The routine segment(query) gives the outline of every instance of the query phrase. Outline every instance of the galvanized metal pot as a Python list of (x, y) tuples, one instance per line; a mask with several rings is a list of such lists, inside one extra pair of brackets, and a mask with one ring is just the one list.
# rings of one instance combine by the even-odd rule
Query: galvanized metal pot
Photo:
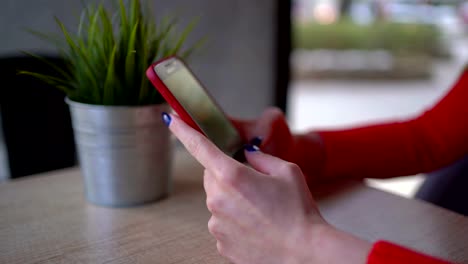
[(66, 99), (70, 109), (80, 165), (84, 179), (85, 192), (88, 201), (97, 205), (119, 207), (137, 205), (158, 200), (168, 195), (171, 190), (171, 155), (172, 149), (170, 143), (169, 131), (162, 121), (161, 113), (168, 110), (167, 104), (131, 107), (123, 106), (107, 106), (83, 104)]

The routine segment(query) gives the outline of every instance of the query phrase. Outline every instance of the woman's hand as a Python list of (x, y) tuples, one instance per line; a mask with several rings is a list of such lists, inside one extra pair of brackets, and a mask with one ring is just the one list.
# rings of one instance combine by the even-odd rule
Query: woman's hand
[(294, 135), (291, 132), (286, 119), (283, 113), (280, 109), (272, 107), (265, 110), (260, 117), (254, 120), (243, 120), (231, 118), (231, 120), (236, 127), (244, 141), (258, 146), (266, 153), (299, 165), (303, 172), (307, 175), (306, 179), (309, 184), (316, 181), (326, 180), (321, 175), (325, 162), (325, 156), (323, 144), (318, 134), (311, 132), (306, 134)]
[[(227, 156), (205, 137), (184, 123), (176, 116), (165, 116), (166, 123), (170, 123), (170, 129), (185, 146), (190, 153), (205, 167), (204, 180), (204, 185), (207, 195), (207, 206), (212, 215), (208, 225), (209, 231), (217, 239), (217, 248), (221, 255), (236, 263), (322, 263), (317, 261), (333, 260), (333, 258), (327, 258), (327, 254), (332, 256), (337, 254), (332, 246), (339, 244), (331, 241), (342, 235), (340, 232), (330, 227), (322, 217), (308, 189), (300, 168), (294, 164), (261, 152), (254, 146), (250, 145), (246, 147), (246, 158), (251, 167), (246, 166)], [(357, 254), (361, 259), (366, 256), (367, 252), (363, 254)], [(347, 250), (353, 247), (343, 247)], [(346, 257), (346, 261), (353, 260)]]
[(244, 120), (231, 118), (231, 120), (239, 132), (244, 142), (249, 142), (252, 144), (262, 148), (262, 151), (269, 154), (288, 161), (294, 162), (294, 137), (290, 130), (283, 112), (278, 108), (272, 107), (265, 110), (260, 117), (254, 120)]

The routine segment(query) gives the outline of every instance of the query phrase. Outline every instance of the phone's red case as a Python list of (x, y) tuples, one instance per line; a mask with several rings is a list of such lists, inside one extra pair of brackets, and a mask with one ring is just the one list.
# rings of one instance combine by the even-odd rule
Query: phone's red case
[(170, 56), (155, 62), (147, 69), (146, 74), (148, 78), (154, 86), (158, 91), (174, 110), (178, 114), (181, 119), (193, 128), (200, 132), (200, 133), (204, 134), (203, 132), (190, 115), (183, 107), (155, 72), (154, 67), (158, 64), (164, 61), (168, 60), (172, 58), (176, 58), (184, 63), (181, 59), (174, 56)]

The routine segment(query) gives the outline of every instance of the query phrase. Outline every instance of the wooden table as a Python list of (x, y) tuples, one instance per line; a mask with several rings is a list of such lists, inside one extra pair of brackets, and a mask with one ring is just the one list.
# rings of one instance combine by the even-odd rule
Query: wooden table
[[(0, 263), (190, 263), (227, 263), (217, 254), (214, 240), (207, 231), (207, 222), (210, 216), (205, 206), (205, 196), (202, 185), (202, 168), (183, 151), (178, 151), (175, 158), (174, 171), (175, 178), (174, 191), (170, 197), (157, 203), (126, 209), (114, 209), (95, 206), (86, 202), (83, 195), (82, 180), (78, 169), (67, 169), (17, 180), (0, 185)], [(364, 186), (358, 183), (343, 187), (332, 194), (320, 195), (319, 204), (326, 219), (340, 228), (372, 241), (379, 239), (387, 239), (427, 253), (462, 263), (468, 263), (468, 218), (420, 201), (410, 200)]]

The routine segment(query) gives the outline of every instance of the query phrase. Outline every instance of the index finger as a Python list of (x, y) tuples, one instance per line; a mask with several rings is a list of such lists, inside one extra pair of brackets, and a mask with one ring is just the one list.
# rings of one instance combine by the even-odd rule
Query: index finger
[(166, 113), (163, 113), (163, 120), (165, 114), (169, 116), (169, 122), (168, 126), (171, 131), (181, 142), (192, 156), (204, 167), (209, 170), (212, 170), (219, 173), (224, 168), (233, 164), (234, 160), (221, 151), (217, 146), (206, 137), (191, 127), (175, 115), (170, 115)]

